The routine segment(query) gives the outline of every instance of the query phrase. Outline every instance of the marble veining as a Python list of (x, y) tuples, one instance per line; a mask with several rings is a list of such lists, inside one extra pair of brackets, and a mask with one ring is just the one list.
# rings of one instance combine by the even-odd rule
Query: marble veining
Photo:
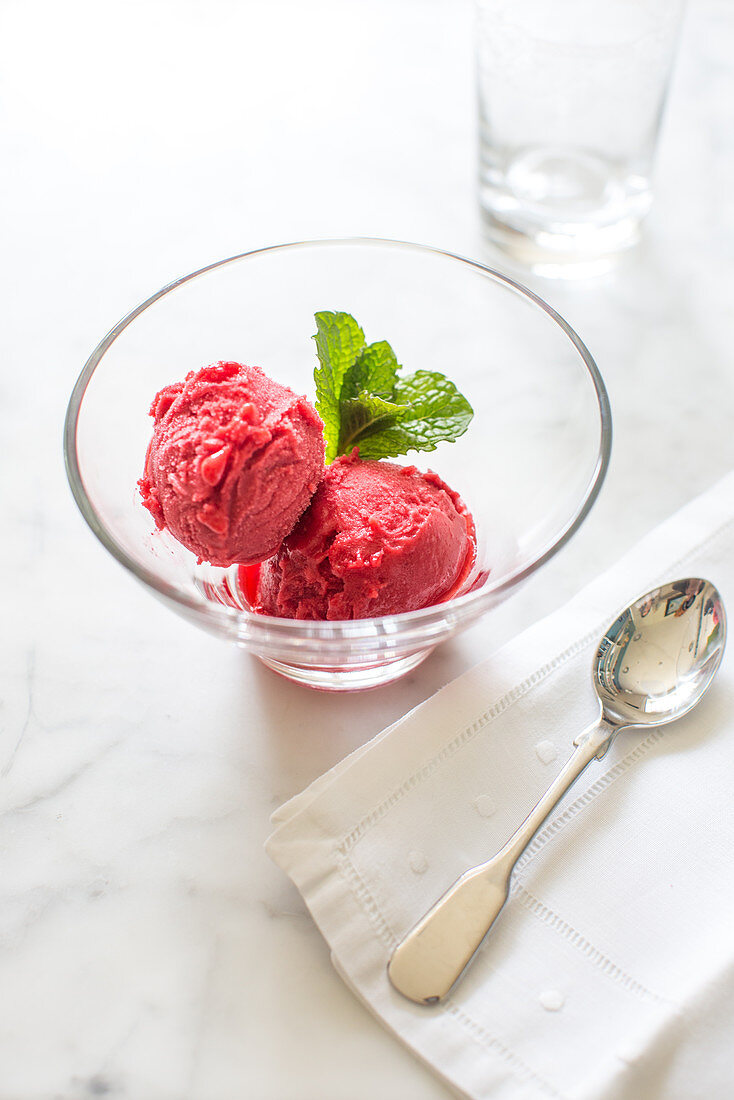
[[(518, 631), (558, 606), (668, 514), (734, 467), (731, 321), (734, 143), (725, 106), (733, 100), (734, 16), (714, 0), (692, 0), (659, 153), (656, 200), (644, 245), (614, 274), (591, 284), (550, 284), (510, 269), (481, 244), (474, 186), (474, 125), (470, 1), (372, 0), (368, 17), (357, 2), (156, 4), (149, 13), (79, 0), (60, 6), (41, 0), (4, 8), (2, 83), (6, 164), (3, 357), (2, 582), (0, 726), (0, 1100), (289, 1100), (445, 1100), (451, 1093), (375, 1021), (332, 969), (328, 950), (297, 893), (263, 853), (271, 810)], [(195, 629), (152, 600), (96, 542), (70, 500), (60, 455), (67, 396), (91, 348), (131, 306), (182, 273), (243, 249), (293, 239), (354, 233), (417, 240), (489, 260), (533, 287), (578, 328), (606, 377), (616, 422), (612, 464), (601, 498), (576, 538), (505, 606), (435, 653), (400, 683), (353, 699), (311, 694), (276, 677), (249, 656)], [(538, 975), (539, 1016), (554, 1027), (565, 1015), (542, 1001), (571, 994), (545, 988)], [(368, 57), (380, 81), (354, 81), (354, 66)], [(480, 816), (492, 811), (482, 792), (466, 792)]]

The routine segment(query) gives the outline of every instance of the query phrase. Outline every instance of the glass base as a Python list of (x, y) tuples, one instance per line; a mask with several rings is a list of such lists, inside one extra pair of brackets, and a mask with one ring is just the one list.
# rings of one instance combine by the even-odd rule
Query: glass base
[(538, 275), (553, 278), (582, 278), (603, 275), (612, 269), (626, 253), (638, 243), (640, 238), (640, 226), (638, 221), (617, 227), (619, 232), (606, 242), (607, 250), (599, 252), (602, 242), (597, 240), (595, 250), (591, 251), (574, 236), (538, 230), (531, 235), (503, 222), (484, 209), (482, 213), (484, 231), (486, 239), (516, 263)]
[(386, 685), (395, 681), (414, 669), (432, 652), (432, 647), (406, 657), (363, 666), (331, 668), (302, 666), (260, 656), (257, 658), (267, 667), (289, 680), (314, 689), (329, 692), (344, 692), (365, 690)]
[(641, 223), (650, 208), (651, 197), (648, 180), (598, 156), (581, 150), (540, 146), (514, 150), (501, 155), (491, 149), (483, 149), (480, 185), (480, 204), (487, 239), (517, 262), (539, 274), (557, 277), (579, 277), (602, 274), (610, 269), (618, 258), (639, 242)]
[(546, 230), (536, 229), (531, 233), (517, 229), (501, 220), (488, 210), (481, 210), (485, 238), (517, 263), (537, 274), (553, 278), (583, 278), (608, 273), (621, 257), (639, 242), (639, 221), (631, 219), (614, 227), (614, 233), (595, 233), (594, 248), (590, 248), (590, 242), (571, 233), (559, 233)]

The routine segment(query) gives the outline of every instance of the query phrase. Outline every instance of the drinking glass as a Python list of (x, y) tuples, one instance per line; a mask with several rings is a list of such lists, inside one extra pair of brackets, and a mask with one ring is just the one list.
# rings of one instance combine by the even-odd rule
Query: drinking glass
[(637, 243), (641, 224), (650, 207), (653, 162), (682, 18), (684, 0), (607, 0), (603, 5), (580, 0), (477, 0), (477, 60), (480, 158), (480, 205), (488, 238), (520, 262), (545, 275), (588, 274), (607, 269), (615, 256)]

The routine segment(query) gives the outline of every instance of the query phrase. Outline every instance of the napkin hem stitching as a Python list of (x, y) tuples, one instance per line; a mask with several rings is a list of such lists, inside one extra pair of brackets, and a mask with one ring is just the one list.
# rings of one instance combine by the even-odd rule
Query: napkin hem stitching
[(561, 935), (574, 947), (579, 949), (583, 955), (605, 974), (620, 984), (628, 991), (650, 999), (656, 1003), (676, 1008), (675, 1003), (650, 989), (630, 975), (598, 948), (577, 929), (556, 912), (547, 906), (524, 886), (518, 884), (513, 892), (521, 905), (538, 919)]
[(529, 1079), (543, 1089), (546, 1094), (556, 1100), (567, 1100), (566, 1094), (560, 1092), (527, 1064), (511, 1047), (507, 1046), (466, 1013), (453, 1000), (448, 1000), (443, 1002), (445, 1010), (449, 1013), (466, 1029), (473, 1039), (479, 1043), (483, 1050), (491, 1049), (498, 1053), (517, 1075), (518, 1071), (525, 1079)]
[(440, 750), (433, 758), (416, 770), (353, 827), (338, 844), (338, 851), (344, 855), (356, 845), (368, 828), (372, 827), (396, 804), (421, 782), (428, 778), (448, 759), (455, 755), (518, 701), (528, 695), (559, 667), (580, 654), (592, 642), (596, 639), (602, 628), (594, 628), (564, 650), (550, 661), (544, 664), (504, 694)]
[(515, 865), (515, 872), (523, 870), (555, 835), (559, 832), (596, 798), (602, 793), (665, 736), (665, 731), (661, 729), (650, 730), (646, 738), (637, 744), (628, 754), (595, 780), (592, 784), (558, 815), (544, 825), (527, 846)]
[(364, 912), (376, 935), (386, 946), (393, 947), (397, 942), (398, 938), (385, 917), (367, 885), (348, 856), (336, 848), (336, 864), (339, 872), (345, 880), (348, 888)]

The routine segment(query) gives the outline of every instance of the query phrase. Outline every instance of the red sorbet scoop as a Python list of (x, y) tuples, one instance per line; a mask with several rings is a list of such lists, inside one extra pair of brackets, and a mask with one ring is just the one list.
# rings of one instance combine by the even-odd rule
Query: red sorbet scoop
[(310, 505), (276, 555), (261, 566), (255, 609), (261, 613), (290, 618), (317, 620), (344, 620), (407, 612), (447, 598), (464, 583), (473, 562), (476, 546), (474, 523), (460, 497), (435, 474), (382, 461), (360, 461), (356, 454), (339, 458), (328, 467)]
[(174, 537), (202, 560), (217, 566), (257, 563), (274, 554), (309, 502), (323, 472), (324, 445), (323, 424), (310, 403), (286, 387), (273, 382), (259, 368), (223, 361), (188, 374), (184, 382), (167, 386), (156, 395), (150, 410), (156, 424), (147, 454), (144, 475), (139, 483), (144, 505), (150, 510), (158, 528), (167, 528)]

